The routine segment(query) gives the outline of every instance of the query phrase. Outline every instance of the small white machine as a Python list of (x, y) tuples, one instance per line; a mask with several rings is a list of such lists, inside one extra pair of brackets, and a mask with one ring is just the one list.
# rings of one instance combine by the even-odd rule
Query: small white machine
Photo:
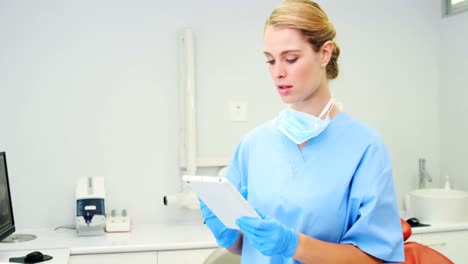
[(131, 219), (129, 215), (128, 214), (126, 209), (122, 209), (119, 214), (116, 210), (112, 210), (111, 213), (110, 217), (107, 217), (106, 226), (106, 232), (129, 232), (131, 228)]
[(81, 177), (78, 181), (76, 192), (76, 231), (78, 235), (83, 236), (103, 235), (105, 230), (106, 221), (105, 206), (105, 200), (104, 178), (100, 177)]

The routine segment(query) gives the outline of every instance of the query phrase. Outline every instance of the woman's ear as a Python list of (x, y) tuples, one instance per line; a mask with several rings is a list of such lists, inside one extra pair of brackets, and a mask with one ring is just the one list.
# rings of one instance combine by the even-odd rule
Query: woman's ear
[(331, 59), (334, 47), (334, 42), (329, 40), (325, 42), (320, 49), (321, 57), (321, 67), (325, 68)]

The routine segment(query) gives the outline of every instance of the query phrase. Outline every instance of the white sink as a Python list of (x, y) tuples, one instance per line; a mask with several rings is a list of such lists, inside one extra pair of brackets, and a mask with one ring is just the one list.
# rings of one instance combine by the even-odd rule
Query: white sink
[(453, 224), (457, 223), (468, 222), (468, 192), (456, 190), (434, 189), (420, 189), (412, 191), (408, 194), (407, 217), (417, 217), (422, 224)]

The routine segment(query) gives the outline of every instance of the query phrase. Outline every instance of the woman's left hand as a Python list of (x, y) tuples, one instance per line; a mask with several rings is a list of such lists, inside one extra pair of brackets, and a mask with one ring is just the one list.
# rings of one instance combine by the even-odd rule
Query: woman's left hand
[(298, 233), (279, 222), (275, 219), (270, 217), (261, 215), (262, 218), (242, 217), (237, 220), (236, 223), (253, 246), (263, 254), (267, 256), (280, 255), (284, 257), (292, 257), (297, 249), (298, 241)]

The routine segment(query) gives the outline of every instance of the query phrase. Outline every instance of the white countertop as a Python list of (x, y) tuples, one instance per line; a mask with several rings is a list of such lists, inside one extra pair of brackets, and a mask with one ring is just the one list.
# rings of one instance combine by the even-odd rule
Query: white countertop
[[(19, 243), (0, 243), (0, 263), (7, 262), (10, 257), (24, 256), (32, 251), (38, 250), (46, 254), (54, 256), (53, 262), (47, 262), (51, 264), (66, 264), (70, 255), (113, 253), (155, 251), (194, 249), (213, 248), (217, 247), (216, 241), (206, 226), (201, 224), (191, 225), (151, 225), (133, 226), (130, 232), (126, 233), (106, 233), (101, 236), (78, 236), (75, 230), (71, 229), (59, 229), (55, 231), (52, 229), (40, 229), (18, 230), (16, 234), (32, 234), (38, 236), (35, 240)], [(460, 223), (462, 224), (442, 225), (434, 225), (426, 227), (420, 227), (412, 228), (412, 233), (417, 234), (468, 230), (468, 223)]]
[(132, 226), (131, 232), (119, 233), (106, 233), (101, 236), (78, 236), (75, 230), (71, 229), (59, 229), (55, 231), (52, 229), (41, 229), (19, 230), (15, 233), (32, 234), (38, 236), (35, 240), (19, 243), (4, 243), (0, 244), (0, 253), (4, 251), (32, 251), (38, 249), (64, 249), (69, 250), (70, 255), (127, 252), (174, 250), (188, 249), (211, 248), (217, 247), (216, 241), (206, 226), (198, 224), (196, 225), (158, 225)]
[(436, 224), (428, 226), (418, 227), (412, 227), (412, 234), (434, 233), (439, 232), (448, 232), (453, 231), (468, 230), (468, 223), (459, 223), (455, 224)]

